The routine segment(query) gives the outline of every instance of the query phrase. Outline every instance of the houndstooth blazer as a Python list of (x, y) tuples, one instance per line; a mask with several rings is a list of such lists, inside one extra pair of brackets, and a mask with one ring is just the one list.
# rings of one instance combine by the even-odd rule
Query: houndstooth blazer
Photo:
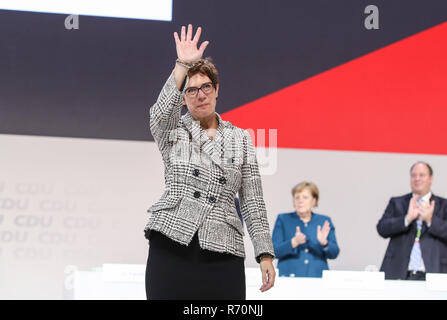
[(182, 101), (183, 93), (177, 89), (172, 73), (163, 88), (156, 102), (150, 109), (150, 129), (160, 151), (164, 162), (165, 190), (160, 199), (149, 208), (149, 220), (144, 230), (146, 238), (149, 239), (150, 230), (155, 230), (184, 245), (188, 245), (197, 231), (201, 248), (219, 252), (225, 252), (238, 256), (245, 257), (243, 236), (244, 230), (243, 224), (236, 211), (234, 200), (236, 193), (239, 193), (241, 212), (254, 246), (256, 260), (260, 262), (260, 255), (268, 254), (274, 257), (273, 247), (261, 185), (261, 180), (254, 147), (248, 132), (234, 126), (229, 122), (225, 121), (216, 113), (219, 125), (214, 140), (209, 139), (208, 135), (192, 117), (189, 112), (181, 116)]

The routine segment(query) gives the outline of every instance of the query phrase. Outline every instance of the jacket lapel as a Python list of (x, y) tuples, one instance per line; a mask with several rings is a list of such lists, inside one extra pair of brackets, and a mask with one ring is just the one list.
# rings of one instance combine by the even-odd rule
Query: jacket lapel
[[(407, 247), (411, 249), (413, 247), (415, 236), (416, 238), (417, 230), (417, 224), (416, 219), (409, 224), (409, 229), (410, 229), (409, 233), (409, 237), (407, 239), (408, 243)], [(403, 210), (404, 218), (407, 213), (409, 208), (410, 202), (411, 199), (413, 195), (410, 192), (403, 200)]]
[[(225, 146), (226, 133), (227, 129), (226, 127), (227, 123), (223, 121), (222, 120), (219, 114), (215, 113), (218, 120), (218, 128), (215, 137), (214, 136), (213, 151), (212, 160), (222, 169), (223, 169), (224, 162), (223, 164), (223, 158)], [(211, 141), (210, 139), (207, 140)]]
[(191, 141), (193, 150), (197, 149), (199, 158), (200, 156), (201, 163), (206, 162), (208, 158), (214, 163), (218, 166), (223, 169), (223, 165), (222, 161), (224, 149), (224, 131), (227, 124), (221, 119), (220, 115), (216, 113), (216, 116), (218, 120), (218, 128), (214, 140), (211, 140), (203, 129), (201, 129), (199, 121), (194, 120), (188, 111), (182, 118), (184, 124), (186, 128), (190, 133)]

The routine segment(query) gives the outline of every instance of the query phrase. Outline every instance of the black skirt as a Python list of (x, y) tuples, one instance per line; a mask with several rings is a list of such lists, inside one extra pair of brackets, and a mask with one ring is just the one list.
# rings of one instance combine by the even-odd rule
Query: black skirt
[(186, 246), (172, 240), (161, 233), (151, 230), (149, 238), (150, 245), (146, 271), (146, 291), (147, 299), (156, 300), (205, 300), (209, 299), (216, 300), (245, 300), (246, 296), (244, 258), (225, 253), (220, 253), (202, 249), (200, 247), (197, 232), (194, 236), (190, 244)]

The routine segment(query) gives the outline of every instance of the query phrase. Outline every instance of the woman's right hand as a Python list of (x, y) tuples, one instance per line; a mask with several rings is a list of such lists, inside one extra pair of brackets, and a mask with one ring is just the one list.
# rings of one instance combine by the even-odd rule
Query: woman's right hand
[(204, 41), (197, 49), (198, 42), (202, 31), (201, 27), (197, 27), (196, 33), (193, 38), (193, 27), (189, 23), (187, 33), (185, 26), (182, 25), (180, 39), (178, 33), (174, 31), (174, 37), (176, 44), (177, 57), (181, 62), (192, 63), (197, 61), (202, 58), (205, 49), (209, 43), (209, 41)]
[(291, 240), (291, 244), (293, 248), (295, 248), (299, 245), (305, 243), (307, 240), (305, 234), (301, 233), (300, 229), (297, 225), (296, 229), (296, 233), (295, 235)]

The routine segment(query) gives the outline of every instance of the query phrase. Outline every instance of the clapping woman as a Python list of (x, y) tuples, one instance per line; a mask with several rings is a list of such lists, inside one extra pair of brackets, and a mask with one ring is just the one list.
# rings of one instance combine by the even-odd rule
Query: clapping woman
[(310, 182), (303, 182), (295, 186), (292, 190), (293, 201), (295, 209), (293, 212), (279, 214), (276, 221), (273, 232), (273, 242), (275, 254), (278, 259), (279, 276), (304, 277), (322, 277), (322, 270), (328, 270), (327, 259), (334, 259), (340, 254), (335, 235), (335, 229), (331, 219), (327, 216), (315, 213), (312, 209), (318, 205), (319, 191), (316, 185)]

